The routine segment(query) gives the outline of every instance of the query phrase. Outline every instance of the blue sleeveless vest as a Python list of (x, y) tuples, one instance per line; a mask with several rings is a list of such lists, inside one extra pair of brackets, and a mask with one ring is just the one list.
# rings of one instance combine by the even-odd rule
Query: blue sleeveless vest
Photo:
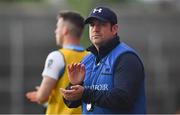
[[(85, 65), (86, 73), (84, 81), (84, 87), (96, 90), (111, 90), (113, 87), (113, 76), (114, 66), (117, 58), (126, 52), (131, 52), (138, 56), (135, 51), (124, 43), (120, 43), (117, 47), (110, 52), (107, 56), (100, 60), (100, 61), (97, 65), (96, 62), (96, 57), (91, 53), (84, 58), (82, 62)], [(136, 114), (140, 113), (144, 113), (146, 112), (145, 93), (144, 84), (144, 80), (141, 84), (141, 88), (137, 97), (138, 97), (135, 102), (131, 110), (127, 111), (119, 110), (116, 111), (94, 105), (93, 111), (89, 112), (87, 111), (86, 107), (86, 103), (83, 102), (82, 109), (82, 113), (85, 114), (106, 114), (125, 113), (132, 113)], [(143, 62), (140, 59), (141, 63)]]

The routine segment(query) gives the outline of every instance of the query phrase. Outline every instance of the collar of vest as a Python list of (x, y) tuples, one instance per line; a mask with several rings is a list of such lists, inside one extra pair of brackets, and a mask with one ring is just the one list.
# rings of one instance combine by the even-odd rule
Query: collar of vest
[(86, 51), (89, 51), (93, 53), (96, 57), (96, 63), (97, 63), (104, 57), (108, 54), (120, 43), (120, 39), (119, 36), (117, 36), (115, 37), (110, 40), (105, 44), (99, 48), (99, 53), (98, 51), (94, 45), (92, 45), (86, 49), (88, 50)]
[(84, 49), (82, 46), (78, 45), (64, 45), (63, 48), (65, 49), (69, 49), (79, 51), (83, 51)]

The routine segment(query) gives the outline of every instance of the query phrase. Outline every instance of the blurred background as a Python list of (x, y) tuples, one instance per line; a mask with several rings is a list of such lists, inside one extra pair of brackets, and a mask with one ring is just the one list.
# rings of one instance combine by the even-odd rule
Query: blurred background
[[(54, 31), (56, 27), (56, 16), (60, 10), (75, 10), (81, 13), (85, 17), (87, 17), (89, 11), (96, 6), (102, 5), (113, 9), (117, 14), (120, 27), (119, 32), (122, 41), (127, 43), (138, 51), (144, 62), (146, 73), (147, 112), (151, 114), (156, 113), (178, 113), (180, 110), (180, 89), (179, 85), (180, 79), (180, 54), (178, 50), (180, 49), (180, 0), (0, 0), (0, 113), (25, 113), (23, 114), (32, 113), (44, 113), (44, 109), (43, 106), (31, 103), (25, 98), (25, 93), (28, 91), (34, 90), (35, 86), (39, 85), (41, 81), (41, 75), (46, 57), (50, 52), (58, 48), (55, 42)], [(86, 27), (83, 36), (82, 45), (87, 48), (90, 43), (88, 37), (88, 28)]]

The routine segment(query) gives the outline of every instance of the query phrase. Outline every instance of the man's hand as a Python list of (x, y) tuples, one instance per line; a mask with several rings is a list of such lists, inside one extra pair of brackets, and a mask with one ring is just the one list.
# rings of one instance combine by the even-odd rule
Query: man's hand
[(31, 91), (26, 93), (26, 98), (32, 102), (34, 102), (38, 103), (37, 98), (37, 91), (39, 90), (39, 86), (37, 86), (36, 89), (36, 91)]
[(37, 102), (37, 97), (36, 99), (37, 91), (31, 91), (26, 93), (26, 98), (32, 102)]
[(76, 86), (71, 86), (71, 89), (69, 90), (65, 90), (67, 89), (60, 88), (60, 92), (65, 99), (71, 101), (73, 101), (81, 99), (84, 91), (84, 87), (80, 85), (74, 85)]
[(85, 66), (83, 64), (77, 63), (73, 63), (75, 64), (68, 65), (68, 74), (69, 82), (70, 80), (71, 84), (76, 85), (81, 84), (84, 79), (85, 75)]

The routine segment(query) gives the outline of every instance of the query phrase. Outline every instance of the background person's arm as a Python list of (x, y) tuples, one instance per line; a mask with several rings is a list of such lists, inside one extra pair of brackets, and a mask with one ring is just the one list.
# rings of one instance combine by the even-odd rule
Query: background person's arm
[(57, 80), (54, 79), (47, 76), (45, 77), (43, 77), (43, 79), (41, 83), (40, 87), (36, 88), (36, 89), (35, 91), (31, 91), (27, 93), (26, 92), (26, 96), (31, 102), (35, 102), (41, 104), (42, 104), (46, 102), (47, 102), (49, 96), (52, 90), (56, 84)]
[(50, 95), (52, 90), (56, 84), (57, 80), (54, 79), (50, 77), (46, 76), (44, 76), (40, 86), (37, 92), (37, 101), (40, 105), (41, 104), (47, 101), (49, 96)]
[(63, 55), (58, 51), (54, 51), (50, 53), (47, 58), (45, 64), (44, 69), (42, 73), (42, 80), (41, 84), (39, 88), (36, 88), (36, 91), (32, 91), (27, 93), (26, 96), (31, 102), (43, 103), (47, 101), (50, 94), (52, 90), (56, 84), (56, 83), (59, 78), (60, 74), (62, 74), (64, 71), (64, 65), (65, 67), (64, 59)]

